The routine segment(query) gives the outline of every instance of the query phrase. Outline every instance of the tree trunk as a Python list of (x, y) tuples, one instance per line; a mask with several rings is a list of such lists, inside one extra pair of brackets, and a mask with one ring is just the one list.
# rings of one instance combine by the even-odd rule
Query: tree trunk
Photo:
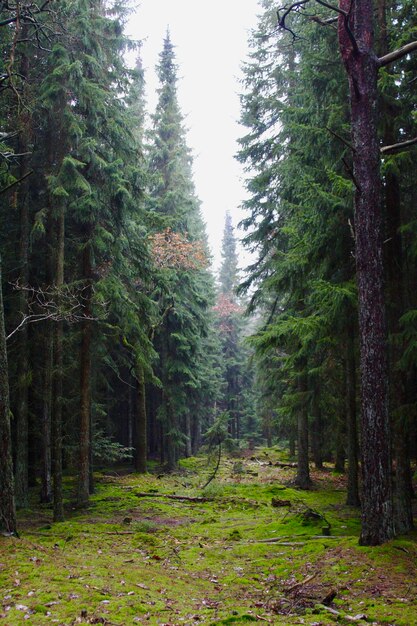
[[(336, 418), (335, 428), (336, 432), (335, 441), (335, 471), (337, 472), (344, 473), (345, 471), (346, 452), (345, 447), (345, 421), (339, 414)], [(346, 388), (345, 391), (346, 394)]]
[[(289, 455), (291, 459), (294, 459), (296, 455), (296, 441), (295, 426), (293, 429), (292, 426), (289, 435)], [(272, 447), (272, 440), (270, 444), (268, 442), (268, 447)]]
[[(54, 365), (53, 388), (53, 420), (52, 424), (53, 430), (53, 481), (54, 521), (62, 521), (64, 518), (63, 503), (62, 480), (62, 407), (63, 385), (63, 321), (55, 322), (54, 331)], [(58, 290), (62, 289), (64, 282), (64, 252), (65, 230), (65, 216), (64, 209), (60, 207), (58, 213), (58, 217), (56, 221), (57, 232), (56, 251), (55, 278), (55, 285)]]
[(297, 464), (297, 474), (295, 480), (295, 484), (302, 489), (307, 489), (311, 486), (311, 482), (309, 470), (309, 444), (308, 421), (308, 405), (305, 397), (307, 393), (307, 375), (303, 372), (299, 374), (298, 389), (301, 399), (301, 405), (298, 414), (298, 434), (297, 443), (298, 447)]
[(165, 454), (164, 454), (167, 470), (170, 472), (177, 468), (177, 445), (174, 434), (175, 426), (174, 414), (170, 398), (166, 396), (164, 403), (165, 403), (166, 417), (166, 423), (164, 423), (164, 432)]
[[(134, 448), (133, 435), (133, 422), (134, 418), (133, 414), (134, 406), (133, 390), (129, 387), (128, 394), (128, 413), (127, 418), (128, 416), (127, 431), (127, 439), (128, 443), (127, 444), (129, 448)], [(146, 402), (145, 403), (145, 411), (146, 409)], [(132, 379), (134, 381), (133, 376)], [(146, 400), (146, 396), (145, 399)]]
[(77, 501), (79, 505), (83, 505), (89, 502), (90, 488), (90, 451), (91, 443), (90, 436), (91, 426), (90, 422), (91, 406), (91, 347), (92, 329), (91, 314), (91, 299), (92, 295), (91, 282), (91, 275), (92, 271), (91, 262), (91, 245), (88, 238), (84, 245), (83, 256), (83, 279), (87, 281), (84, 293), (84, 314), (87, 319), (83, 319), (81, 332), (82, 334), (80, 352), (80, 420), (79, 443), (79, 469)]
[(185, 445), (185, 457), (188, 458), (192, 456), (192, 417), (189, 412), (188, 410), (185, 416), (185, 434), (186, 438)]
[(339, 6), (349, 17), (339, 16), (339, 47), (349, 79), (353, 148), (353, 170), (356, 188), (355, 201), (355, 247), (359, 305), (359, 315), (361, 382), (362, 469), (363, 480), (361, 545), (379, 545), (394, 535), (393, 518), (388, 400), (387, 341), (383, 279), (382, 249), (380, 156), (376, 122), (378, 64), (373, 48), (373, 1), (365, 0), (352, 4), (350, 0), (340, 0)]
[(146, 473), (147, 469), (147, 419), (146, 406), (145, 381), (143, 367), (138, 363), (136, 368), (137, 382), (137, 395), (136, 418), (136, 448), (135, 467), (137, 472), (142, 473)]
[[(389, 359), (390, 389), (390, 408), (393, 436), (393, 448), (395, 464), (394, 517), (395, 529), (397, 533), (405, 533), (413, 528), (412, 497), (412, 482), (410, 464), (409, 439), (409, 412), (403, 408), (406, 403), (406, 374), (397, 366), (405, 348), (400, 338), (401, 332), (399, 321), (405, 310), (404, 285), (403, 248), (401, 232), (401, 202), (398, 176), (389, 168), (385, 175), (384, 188), (386, 219), (385, 245), (384, 250), (385, 254), (387, 289), (387, 315), (390, 340)], [(396, 105), (391, 103), (388, 98), (381, 96), (381, 118), (383, 122), (383, 145), (391, 145), (397, 142), (394, 125), (396, 113)], [(378, 0), (378, 56), (385, 56), (389, 51), (385, 0)]]
[[(30, 376), (28, 329), (26, 324), (19, 333), (18, 342), (18, 384), (15, 413), (16, 425), (15, 495), (17, 507), (26, 507), (28, 503), (28, 392)], [(29, 182), (29, 177), (24, 178), (29, 169), (28, 156), (20, 157), (19, 179), (24, 179), (20, 184), (16, 193), (20, 216), (19, 263), (19, 281), (22, 286), (28, 285), (29, 279)], [(22, 154), (29, 152), (29, 130), (30, 120), (25, 108), (26, 117), (21, 116), (21, 130), (19, 136), (18, 152)], [(19, 314), (25, 316), (28, 311), (28, 298), (27, 291), (21, 290), (19, 294)], [(29, 69), (28, 57), (24, 54), (21, 61), (20, 69), (21, 75), (27, 77)], [(23, 25), (22, 35), (27, 31), (27, 25)]]
[(321, 413), (319, 391), (315, 391), (313, 397), (313, 404), (312, 409), (313, 413), (312, 426), (312, 454), (315, 466), (318, 470), (323, 468), (323, 456), (322, 452), (323, 432), (322, 416)]
[(1, 285), (1, 258), (0, 260), (0, 530), (9, 533), (16, 533), (16, 518), (14, 494), (14, 483), (12, 463), (12, 453), (9, 400), (8, 366), (4, 322), (4, 316), (3, 301)]
[(200, 449), (202, 437), (201, 428), (201, 421), (200, 417), (193, 419), (192, 438), (192, 444), (191, 451), (192, 455), (196, 455)]
[[(48, 503), (52, 501), (52, 471), (51, 448), (52, 410), (52, 387), (53, 365), (53, 338), (54, 334), (53, 323), (49, 320), (43, 321), (44, 333), (44, 343), (43, 348), (44, 360), (42, 390), (42, 405), (41, 428), (42, 447), (41, 454), (41, 488), (40, 501), (43, 503)], [(52, 208), (50, 205), (48, 216), (46, 234), (46, 286), (49, 287), (53, 285), (54, 268), (53, 270), (55, 252), (54, 239), (54, 225), (52, 217)]]

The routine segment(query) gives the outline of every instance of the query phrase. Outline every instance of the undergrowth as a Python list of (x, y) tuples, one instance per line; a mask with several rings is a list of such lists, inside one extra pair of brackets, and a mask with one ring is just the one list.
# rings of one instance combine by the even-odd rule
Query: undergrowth
[(314, 487), (305, 493), (290, 486), (296, 470), (275, 466), (281, 452), (271, 449), (251, 452), (252, 456), (224, 459), (217, 477), (202, 491), (208, 469), (204, 457), (184, 460), (178, 473), (166, 476), (155, 474), (141, 475), (102, 471), (96, 474), (96, 491), (88, 508), (79, 511), (71, 505), (72, 482), (67, 483), (66, 522), (52, 523), (51, 509), (38, 505), (19, 513), (20, 538), (0, 537), (0, 623), (9, 626), (21, 624), (70, 626), (78, 624), (136, 625), (246, 624), (252, 622), (288, 625), (292, 624), (327, 625), (337, 622), (405, 626), (416, 624), (416, 534), (399, 538), (379, 548), (358, 547), (359, 524), (358, 511), (345, 505), (344, 477), (327, 470), (313, 473)]

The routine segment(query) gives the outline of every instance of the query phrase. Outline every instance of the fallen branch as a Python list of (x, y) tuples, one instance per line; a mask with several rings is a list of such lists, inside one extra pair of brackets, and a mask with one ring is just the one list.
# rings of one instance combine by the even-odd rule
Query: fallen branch
[(171, 499), (176, 500), (188, 501), (193, 502), (202, 502), (202, 503), (206, 502), (213, 501), (214, 498), (208, 497), (194, 496), (196, 497), (190, 496), (184, 496), (173, 494), (165, 494), (149, 492), (135, 492), (135, 495), (140, 498), (141, 497), (159, 497)]
[(350, 616), (343, 613), (334, 609), (323, 604), (317, 604), (316, 607), (321, 610), (326, 611), (330, 613), (338, 618), (338, 620), (351, 622), (368, 621), (366, 615), (362, 614), (359, 614), (355, 616)]
[(285, 588), (285, 592), (290, 592), (295, 590), (311, 581), (312, 580), (316, 577), (318, 572), (316, 572), (311, 575), (307, 576), (304, 580), (298, 582), (289, 587)]
[(252, 541), (249, 543), (278, 543), (279, 545), (288, 546), (294, 546), (305, 545), (306, 543), (305, 541), (299, 542), (286, 542), (281, 540), (281, 538), (267, 538), (269, 539), (264, 539)]

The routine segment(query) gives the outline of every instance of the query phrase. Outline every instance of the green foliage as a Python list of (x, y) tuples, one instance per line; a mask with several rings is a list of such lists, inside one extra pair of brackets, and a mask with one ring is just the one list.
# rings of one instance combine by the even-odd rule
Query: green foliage
[(274, 31), (274, 3), (265, 1), (258, 28), (251, 37), (251, 58), (244, 68), (242, 107), (242, 123), (249, 129), (240, 141), (239, 159), (248, 169), (247, 187), (250, 195), (245, 204), (248, 216), (241, 223), (247, 232), (244, 241), (249, 248), (257, 251), (257, 259), (250, 267), (239, 291), (250, 293), (249, 311), (258, 310), (262, 319), (249, 341), (255, 350), (261, 396), (258, 402), (258, 410), (268, 424), (275, 423), (276, 433), (294, 426), (305, 401), (300, 402), (299, 379), (308, 374), (308, 404), (315, 394), (328, 421), (333, 419), (333, 408), (329, 402), (332, 395), (330, 367), (343, 365), (338, 359), (346, 330), (356, 306), (351, 232), (352, 183), (343, 167), (342, 159), (346, 159), (346, 147), (337, 137), (348, 137), (348, 123), (346, 103), (346, 85), (341, 67), (334, 55), (335, 35), (331, 30), (318, 27), (294, 14), (292, 26), (301, 37), (288, 47), (287, 34)]
[(95, 429), (92, 445), (93, 458), (101, 464), (104, 463), (119, 463), (122, 461), (131, 459), (133, 454), (133, 449), (131, 448), (125, 447), (116, 441), (112, 440), (110, 437), (105, 435), (104, 431), (100, 429)]

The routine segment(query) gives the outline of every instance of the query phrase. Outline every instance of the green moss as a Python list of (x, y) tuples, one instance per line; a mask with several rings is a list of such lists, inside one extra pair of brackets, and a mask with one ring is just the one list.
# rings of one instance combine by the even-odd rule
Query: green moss
[[(293, 469), (286, 470), (241, 457), (242, 473), (233, 472), (236, 459), (224, 459), (218, 476), (204, 492), (210, 502), (163, 499), (162, 493), (199, 497), (208, 468), (206, 458), (183, 460), (180, 473), (160, 478), (154, 476), (96, 474), (97, 490), (88, 509), (72, 509), (65, 522), (53, 524), (50, 508), (37, 508), (33, 497), (33, 510), (19, 512), (22, 531), (20, 539), (0, 537), (0, 586), (10, 625), (23, 623), (25, 613), (15, 608), (15, 604), (26, 605), (33, 613), (32, 622), (38, 626), (53, 623), (82, 623), (81, 610), (86, 610), (85, 624), (102, 618), (119, 626), (134, 623), (135, 617), (151, 626), (162, 623), (185, 624), (238, 624), (256, 620), (256, 615), (278, 625), (300, 624), (300, 616), (287, 611), (294, 601), (285, 590), (315, 572), (315, 580), (297, 589), (297, 607), (305, 624), (334, 622), (327, 613), (312, 613), (314, 601), (320, 603), (329, 590), (336, 589), (335, 606), (350, 615), (365, 613), (370, 621), (403, 626), (414, 623), (417, 589), (414, 559), (417, 535), (413, 533), (376, 549), (357, 546), (359, 527), (358, 511), (344, 505), (345, 494), (339, 489), (340, 479), (324, 471), (313, 490), (302, 492), (278, 481), (294, 477)], [(275, 462), (282, 454), (274, 449), (254, 451), (255, 458)], [(272, 497), (291, 501), (291, 507), (271, 507)], [(323, 516), (331, 526), (332, 537), (322, 537)], [(68, 501), (74, 484), (67, 479)], [(318, 517), (309, 517), (308, 510), (317, 511)], [(385, 585), (383, 593), (375, 592), (381, 584)], [(137, 497), (139, 492), (146, 492), (148, 497)]]

